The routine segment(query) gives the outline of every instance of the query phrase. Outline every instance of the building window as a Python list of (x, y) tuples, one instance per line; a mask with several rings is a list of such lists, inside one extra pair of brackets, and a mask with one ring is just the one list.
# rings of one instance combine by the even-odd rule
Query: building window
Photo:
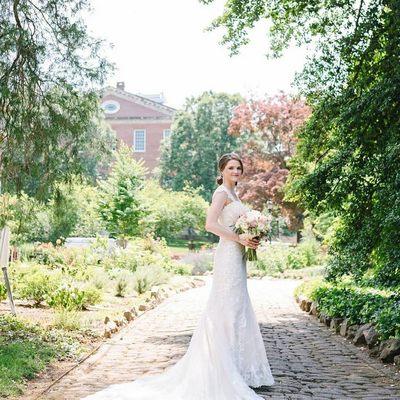
[(113, 100), (107, 100), (103, 102), (101, 106), (103, 110), (106, 114), (113, 114), (119, 111), (120, 109), (120, 105), (117, 101)]
[(143, 130), (134, 130), (133, 146), (133, 150), (136, 152), (145, 152), (146, 150), (146, 131), (142, 129)]
[(169, 129), (164, 129), (163, 132), (163, 139), (170, 138), (171, 134), (171, 130)]

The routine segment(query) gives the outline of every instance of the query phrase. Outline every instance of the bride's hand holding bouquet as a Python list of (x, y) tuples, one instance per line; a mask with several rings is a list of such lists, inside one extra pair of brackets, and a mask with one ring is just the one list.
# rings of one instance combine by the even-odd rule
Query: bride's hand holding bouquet
[(253, 261), (257, 260), (257, 255), (256, 251), (257, 243), (262, 239), (269, 236), (271, 229), (272, 215), (264, 215), (255, 210), (251, 210), (239, 217), (235, 224), (234, 231), (239, 234), (242, 244), (249, 248), (245, 251), (245, 256), (248, 261)]

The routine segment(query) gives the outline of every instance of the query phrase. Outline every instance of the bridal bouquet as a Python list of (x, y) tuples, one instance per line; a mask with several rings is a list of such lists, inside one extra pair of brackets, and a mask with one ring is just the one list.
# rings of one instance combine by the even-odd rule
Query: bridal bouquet
[[(250, 238), (255, 238), (260, 240), (265, 237), (269, 235), (271, 231), (271, 227), (272, 215), (264, 215), (259, 212), (260, 211), (252, 210), (247, 212), (238, 218), (234, 227), (234, 231), (239, 234), (246, 234)], [(257, 260), (257, 254), (255, 249), (248, 248), (245, 254), (246, 260), (253, 261)]]

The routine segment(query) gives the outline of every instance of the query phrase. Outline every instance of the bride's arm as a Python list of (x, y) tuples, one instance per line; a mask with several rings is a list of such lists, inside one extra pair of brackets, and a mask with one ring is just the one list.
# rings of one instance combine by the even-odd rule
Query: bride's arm
[(225, 239), (226, 239), (238, 242), (247, 247), (255, 248), (258, 246), (258, 242), (244, 237), (228, 229), (219, 223), (218, 222), (218, 218), (225, 204), (227, 197), (226, 193), (220, 192), (214, 195), (210, 206), (207, 212), (206, 222), (205, 227), (206, 231), (210, 232)]

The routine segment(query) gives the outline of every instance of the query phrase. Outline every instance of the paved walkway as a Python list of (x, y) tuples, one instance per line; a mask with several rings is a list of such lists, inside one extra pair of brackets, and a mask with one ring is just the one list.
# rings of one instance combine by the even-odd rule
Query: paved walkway
[[(350, 344), (343, 338), (332, 333), (314, 318), (301, 311), (293, 298), (293, 290), (300, 282), (292, 280), (249, 280), (248, 284), (251, 297), (260, 325), (272, 371), (276, 381), (274, 386), (255, 390), (266, 399), (287, 399), (292, 400), (315, 399), (400, 399), (400, 378), (395, 369), (367, 356), (366, 351)], [(176, 362), (185, 352), (207, 298), (211, 282), (209, 277), (206, 286), (180, 293), (166, 300), (156, 308), (146, 313), (132, 323), (117, 336), (110, 340), (94, 355), (56, 384), (42, 399), (50, 400), (74, 400), (114, 383), (129, 381), (145, 373), (157, 373)]]

